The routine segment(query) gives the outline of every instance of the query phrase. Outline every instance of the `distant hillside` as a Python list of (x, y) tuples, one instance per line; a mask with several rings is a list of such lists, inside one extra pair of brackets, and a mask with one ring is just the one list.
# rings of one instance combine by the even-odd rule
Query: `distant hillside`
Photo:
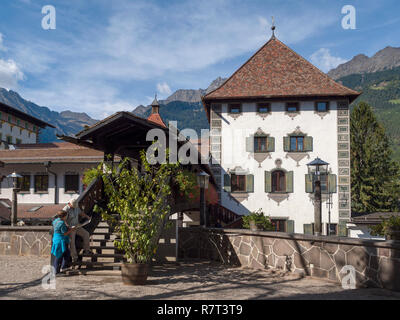
[(363, 92), (362, 94), (353, 104), (357, 103), (360, 101), (366, 101), (373, 107), (377, 116), (382, 122), (386, 129), (388, 135), (391, 141), (395, 159), (400, 161), (400, 67), (389, 70), (381, 71), (370, 73), (348, 75), (337, 80), (346, 86)]
[[(226, 80), (220, 77), (213, 81), (207, 89), (200, 89), (196, 90), (192, 89), (182, 89), (178, 90), (165, 100), (159, 100), (161, 106), (160, 113), (164, 121), (168, 124), (168, 121), (174, 120), (178, 121), (178, 129), (191, 128), (197, 131), (198, 135), (200, 135), (201, 129), (209, 128), (209, 124), (200, 98), (207, 93), (221, 86)], [(132, 112), (136, 115), (147, 118), (151, 111), (151, 107), (140, 105)]]
[(363, 54), (359, 54), (349, 61), (328, 72), (328, 75), (335, 80), (352, 74), (373, 73), (380, 71), (393, 69), (400, 66), (400, 48), (397, 48), (389, 46), (379, 51), (373, 56), (370, 58)]
[(16, 92), (2, 88), (0, 88), (0, 101), (21, 111), (54, 125), (57, 129), (47, 128), (41, 131), (40, 138), (40, 142), (53, 142), (57, 140), (56, 133), (67, 135), (75, 134), (83, 129), (84, 125), (91, 125), (98, 121), (88, 116), (86, 113), (79, 113), (68, 111), (64, 111), (60, 113), (55, 111), (51, 111), (49, 108), (40, 106), (24, 99)]

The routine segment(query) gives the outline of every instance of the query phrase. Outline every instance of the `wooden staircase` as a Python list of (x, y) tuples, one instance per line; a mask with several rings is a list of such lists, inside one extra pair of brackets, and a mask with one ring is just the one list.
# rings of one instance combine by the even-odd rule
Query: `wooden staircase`
[(84, 254), (79, 255), (79, 261), (75, 263), (72, 272), (80, 271), (84, 273), (86, 271), (115, 270), (120, 270), (122, 262), (126, 261), (122, 252), (119, 251), (114, 245), (114, 240), (117, 239), (117, 235), (113, 233), (111, 228), (106, 221), (101, 221), (91, 235), (90, 240), (90, 248), (94, 255)]

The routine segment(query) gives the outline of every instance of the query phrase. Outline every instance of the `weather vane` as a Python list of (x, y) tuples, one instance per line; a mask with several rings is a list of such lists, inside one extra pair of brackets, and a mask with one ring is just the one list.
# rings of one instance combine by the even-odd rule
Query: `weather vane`
[(275, 23), (275, 19), (273, 15), (272, 18), (272, 24), (271, 28), (272, 32), (272, 38), (275, 38), (275, 28), (276, 30)]

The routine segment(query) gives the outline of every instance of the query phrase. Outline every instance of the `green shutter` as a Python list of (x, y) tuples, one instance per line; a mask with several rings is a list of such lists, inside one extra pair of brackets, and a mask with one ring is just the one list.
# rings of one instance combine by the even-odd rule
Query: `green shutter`
[(289, 193), (293, 193), (293, 171), (289, 171), (291, 172), (286, 172), (285, 176), (286, 178), (286, 192)]
[(288, 220), (287, 223), (287, 233), (295, 233), (294, 226), (294, 222), (295, 224), (294, 220)]
[(284, 151), (286, 152), (290, 152), (290, 137), (286, 137), (282, 138), (285, 140), (283, 140), (284, 146)]
[(332, 174), (330, 174), (328, 175), (329, 191), (331, 193), (336, 193), (337, 191), (337, 182), (336, 175)]
[(246, 191), (249, 193), (253, 193), (254, 191), (254, 175), (247, 175), (246, 178)]
[(275, 150), (275, 138), (273, 137), (268, 137), (267, 140), (267, 151), (270, 152), (274, 152)]
[(272, 192), (272, 179), (271, 172), (269, 171), (265, 171), (265, 192), (268, 193)]
[(340, 223), (338, 226), (338, 236), (343, 237), (347, 237), (347, 229), (346, 224), (344, 224)]
[(230, 193), (231, 191), (231, 179), (229, 174), (225, 174), (224, 177), (224, 189), (225, 191)]
[(305, 189), (306, 193), (313, 193), (313, 181), (312, 174), (306, 174), (305, 177)]
[(254, 152), (254, 135), (249, 136), (251, 137), (246, 137), (246, 152)]
[(303, 225), (304, 229), (304, 234), (312, 235), (313, 233), (313, 228), (312, 224), (305, 224)]
[(311, 152), (313, 151), (313, 138), (308, 136), (307, 135), (304, 139), (304, 151)]

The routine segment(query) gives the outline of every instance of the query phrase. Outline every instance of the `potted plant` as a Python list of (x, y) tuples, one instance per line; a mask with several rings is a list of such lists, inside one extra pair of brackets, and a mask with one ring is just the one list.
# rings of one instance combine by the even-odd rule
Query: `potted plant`
[(128, 159), (124, 159), (116, 168), (105, 167), (104, 162), (99, 166), (95, 174), (91, 173), (92, 177), (101, 176), (104, 183), (104, 189), (107, 200), (106, 209), (96, 208), (103, 213), (104, 217), (113, 227), (120, 237), (113, 243), (117, 248), (123, 251), (127, 262), (122, 264), (122, 279), (125, 284), (142, 285), (146, 283), (149, 271), (149, 267), (156, 254), (160, 237), (170, 215), (172, 193), (174, 189), (186, 195), (192, 192), (193, 186), (190, 179), (185, 179), (187, 172), (178, 164), (171, 164), (167, 163), (154, 165), (150, 165), (146, 158), (146, 153), (142, 150), (141, 155), (142, 172), (140, 172), (135, 168), (130, 168)]
[(243, 227), (247, 229), (249, 229), (253, 231), (273, 231), (274, 229), (273, 225), (269, 216), (264, 215), (264, 213), (261, 208), (258, 211), (252, 212), (248, 215), (247, 216), (243, 216)]
[(383, 219), (382, 223), (379, 224), (370, 228), (371, 232), (372, 235), (376, 236), (380, 235), (381, 236), (385, 236), (387, 240), (395, 240), (400, 241), (400, 216), (396, 216), (392, 215), (391, 217), (387, 219)]

